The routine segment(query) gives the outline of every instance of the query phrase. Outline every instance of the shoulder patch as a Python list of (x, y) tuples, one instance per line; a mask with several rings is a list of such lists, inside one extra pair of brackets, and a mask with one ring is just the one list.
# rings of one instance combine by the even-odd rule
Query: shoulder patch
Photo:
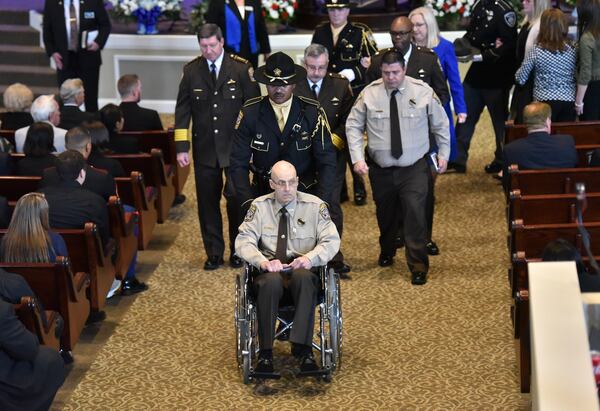
[(299, 99), (308, 104), (314, 105), (315, 106), (319, 106), (319, 102), (318, 101), (311, 98), (301, 96), (297, 96)]
[(247, 107), (255, 104), (261, 101), (266, 96), (258, 96), (247, 100), (244, 104), (243, 107)]
[(321, 203), (319, 207), (319, 213), (324, 220), (329, 220), (331, 219), (328, 208), (326, 203)]
[(257, 208), (255, 204), (252, 204), (249, 208), (244, 219), (245, 222), (249, 222), (252, 221), (256, 213)]
[(248, 62), (248, 60), (241, 57), (235, 54), (232, 53), (228, 55), (232, 58), (235, 62), (236, 61), (240, 63), (247, 64)]
[(515, 27), (517, 19), (516, 14), (514, 11), (510, 11), (504, 14), (504, 20), (508, 27), (512, 28)]

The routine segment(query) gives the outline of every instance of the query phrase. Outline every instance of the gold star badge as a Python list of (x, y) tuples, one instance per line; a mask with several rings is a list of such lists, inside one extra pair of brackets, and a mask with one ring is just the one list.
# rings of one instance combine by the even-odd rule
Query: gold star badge
[(282, 70), (278, 68), (275, 68), (273, 71), (273, 72), (275, 75), (276, 76), (280, 76), (282, 72)]

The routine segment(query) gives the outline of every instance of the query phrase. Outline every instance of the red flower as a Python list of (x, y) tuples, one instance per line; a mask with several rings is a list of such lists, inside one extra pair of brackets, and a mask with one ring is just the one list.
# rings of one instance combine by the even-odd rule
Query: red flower
[(275, 4), (272, 4), (271, 8), (274, 10), (278, 10), (279, 8), (279, 6), (278, 5), (274, 3)]
[(293, 2), (292, 6), (295, 10), (296, 9), (298, 8), (298, 4), (297, 2)]

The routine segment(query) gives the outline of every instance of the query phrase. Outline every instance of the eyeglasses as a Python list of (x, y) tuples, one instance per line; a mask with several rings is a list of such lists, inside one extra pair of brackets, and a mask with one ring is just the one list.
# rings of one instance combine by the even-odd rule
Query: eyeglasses
[(410, 31), (389, 31), (389, 34), (393, 37), (402, 37), (407, 35), (412, 34), (412, 30), (408, 30)]
[(289, 181), (281, 180), (276, 181), (271, 179), (273, 183), (273, 184), (281, 188), (292, 188), (297, 186), (298, 184), (298, 179), (297, 177), (294, 179)]

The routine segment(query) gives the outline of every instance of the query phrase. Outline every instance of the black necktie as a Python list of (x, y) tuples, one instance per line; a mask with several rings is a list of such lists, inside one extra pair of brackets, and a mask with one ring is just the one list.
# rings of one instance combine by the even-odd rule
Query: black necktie
[(216, 84), (217, 79), (216, 66), (214, 62), (210, 64), (211, 72), (211, 76), (214, 84)]
[(390, 102), (391, 144), (391, 153), (394, 158), (398, 159), (403, 153), (402, 146), (399, 118), (396, 97), (398, 90), (394, 89), (391, 95)]
[(317, 91), (317, 86), (318, 88), (317, 84), (313, 84), (311, 87), (313, 96), (315, 100), (318, 98)]
[(77, 42), (78, 32), (77, 21), (76, 10), (73, 2), (77, 0), (71, 0), (69, 8), (69, 20), (70, 32), (68, 50), (71, 51), (77, 51), (77, 47), (78, 41)]
[(283, 264), (287, 263), (287, 239), (288, 235), (287, 216), (287, 211), (285, 207), (280, 210), (281, 214), (278, 229), (278, 234), (276, 246), (275, 259), (279, 260)]

